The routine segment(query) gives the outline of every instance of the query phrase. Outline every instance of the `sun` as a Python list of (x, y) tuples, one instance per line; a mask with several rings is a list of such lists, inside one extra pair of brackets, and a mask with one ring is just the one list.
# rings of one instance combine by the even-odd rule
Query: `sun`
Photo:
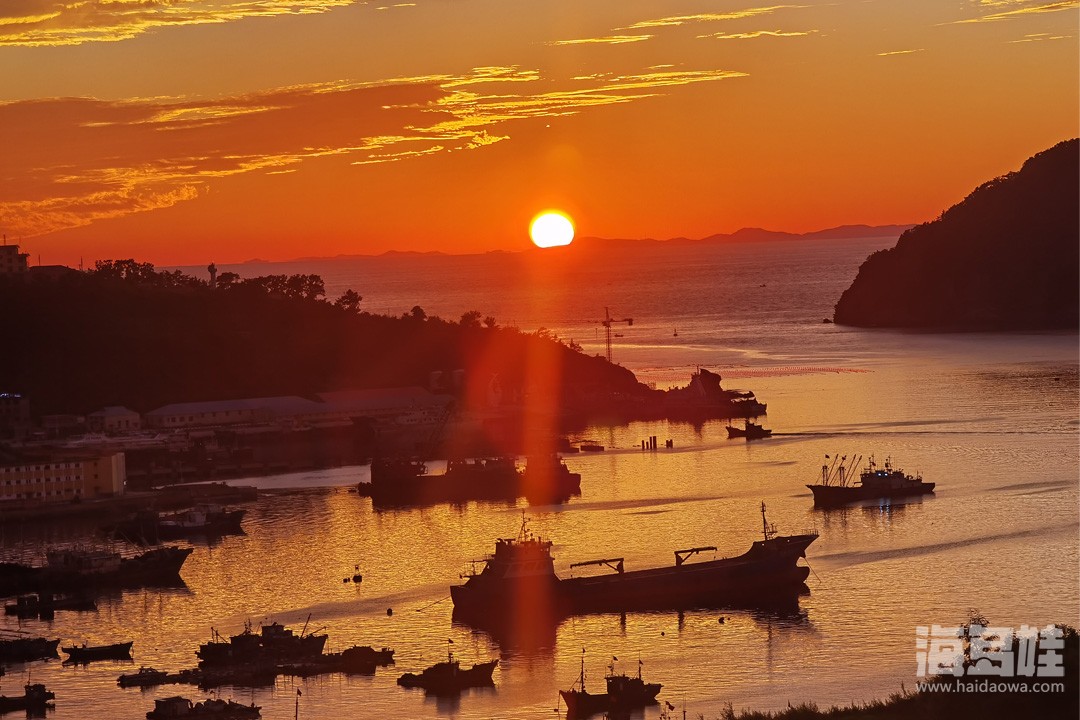
[(533, 243), (540, 248), (545, 248), (570, 245), (574, 237), (574, 227), (569, 217), (558, 211), (544, 211), (536, 216), (532, 221), (529, 232)]

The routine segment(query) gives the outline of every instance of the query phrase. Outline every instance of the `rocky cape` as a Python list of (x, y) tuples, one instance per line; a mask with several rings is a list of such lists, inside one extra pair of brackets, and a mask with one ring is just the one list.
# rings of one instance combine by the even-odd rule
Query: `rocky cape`
[(1028, 159), (1021, 169), (981, 185), (963, 201), (945, 211), (937, 220), (917, 226), (902, 234), (894, 248), (875, 252), (863, 263), (853, 284), (843, 293), (835, 308), (834, 321), (844, 325), (966, 331), (1076, 330), (1080, 321), (1080, 141), (1072, 138)]

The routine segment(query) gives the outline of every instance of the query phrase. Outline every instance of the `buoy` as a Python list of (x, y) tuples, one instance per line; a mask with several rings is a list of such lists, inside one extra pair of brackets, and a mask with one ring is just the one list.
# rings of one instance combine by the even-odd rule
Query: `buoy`
[(724, 624), (725, 622), (725, 617), (721, 616), (718, 620), (719, 625), (720, 624)]
[(386, 616), (392, 616), (393, 614), (393, 609), (391, 608), (387, 608), (386, 614), (388, 615)]
[(347, 584), (347, 583), (351, 582), (350, 581), (348, 577), (344, 578), (343, 579), (343, 583)]
[(361, 574), (357, 574), (353, 576), (352, 580), (354, 583), (358, 583), (362, 582), (362, 576)]

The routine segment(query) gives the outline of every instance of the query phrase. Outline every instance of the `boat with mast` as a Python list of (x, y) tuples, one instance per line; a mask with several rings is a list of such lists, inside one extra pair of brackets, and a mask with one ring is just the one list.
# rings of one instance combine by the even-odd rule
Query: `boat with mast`
[(498, 660), (476, 664), (464, 670), (455, 659), (451, 648), (453, 641), (448, 639), (447, 661), (438, 663), (425, 669), (420, 674), (406, 673), (398, 678), (397, 683), (404, 687), (418, 687), (437, 695), (450, 695), (457, 694), (468, 688), (494, 686), (492, 677), (494, 669), (498, 664)]
[(864, 500), (902, 498), (934, 493), (936, 483), (923, 481), (921, 474), (907, 475), (901, 469), (892, 467), (891, 458), (886, 458), (883, 468), (878, 468), (872, 455), (869, 460), (867, 468), (860, 473), (858, 482), (851, 481), (861, 466), (862, 456), (853, 457), (849, 462), (847, 456), (833, 457), (830, 465), (830, 456), (826, 454), (822, 467), (821, 483), (805, 485), (813, 492), (815, 506), (822, 508), (839, 507), (849, 503)]
[(613, 656), (606, 678), (606, 692), (601, 694), (587, 692), (585, 685), (586, 677), (584, 660), (585, 652), (583, 647), (580, 676), (571, 690), (560, 690), (560, 695), (567, 708), (566, 718), (583, 718), (603, 712), (613, 712), (621, 714), (656, 703), (656, 697), (663, 686), (659, 683), (645, 683), (641, 675), (642, 661), (638, 661), (638, 673), (636, 677), (615, 673), (615, 663), (618, 658)]
[(797, 564), (818, 536), (816, 532), (787, 536), (778, 535), (774, 526), (767, 521), (765, 503), (761, 504), (763, 536), (740, 556), (688, 563), (689, 558), (717, 548), (713, 545), (674, 551), (675, 561), (672, 566), (626, 571), (624, 558), (612, 557), (575, 563), (569, 567), (604, 566), (614, 572), (600, 575), (561, 578), (555, 573), (550, 541), (531, 534), (524, 513), (518, 537), (497, 539), (495, 553), (480, 562), (484, 568), (464, 573), (465, 583), (450, 587), (456, 616), (467, 621), (492, 622), (523, 607), (540, 608), (552, 616), (654, 609), (678, 609), (724, 605), (774, 606), (792, 600), (803, 588), (810, 567)]

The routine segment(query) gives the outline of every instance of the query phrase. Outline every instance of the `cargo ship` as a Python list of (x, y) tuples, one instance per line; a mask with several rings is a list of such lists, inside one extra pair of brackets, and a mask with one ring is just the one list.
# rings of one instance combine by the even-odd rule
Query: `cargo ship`
[[(815, 532), (781, 537), (765, 517), (765, 503), (761, 506), (764, 538), (755, 541), (747, 551), (735, 557), (695, 562), (687, 562), (700, 553), (717, 550), (714, 546), (676, 550), (674, 565), (627, 572), (623, 558), (607, 558), (571, 564), (571, 569), (589, 566), (604, 566), (613, 571), (601, 575), (561, 578), (555, 573), (550, 541), (532, 535), (524, 517), (518, 537), (498, 539), (494, 554), (473, 564), (473, 570), (463, 575), (465, 583), (450, 587), (456, 616), (467, 621), (471, 619), (486, 622), (528, 607), (534, 615), (541, 611), (556, 616), (590, 613), (672, 609), (728, 605), (769, 606), (782, 603), (797, 595), (809, 573), (809, 566), (797, 564), (818, 536)], [(482, 570), (475, 571), (476, 563), (483, 563)]]

